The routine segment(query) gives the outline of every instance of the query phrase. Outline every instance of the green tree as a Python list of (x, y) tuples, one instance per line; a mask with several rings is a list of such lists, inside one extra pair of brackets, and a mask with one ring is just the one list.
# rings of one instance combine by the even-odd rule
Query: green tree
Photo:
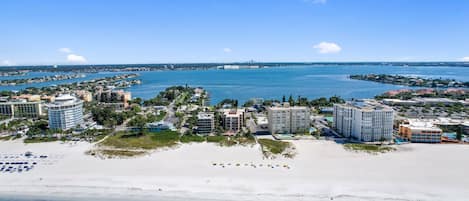
[(288, 101), (290, 105), (290, 106), (294, 106), (295, 101), (293, 99), (292, 95), (290, 95)]

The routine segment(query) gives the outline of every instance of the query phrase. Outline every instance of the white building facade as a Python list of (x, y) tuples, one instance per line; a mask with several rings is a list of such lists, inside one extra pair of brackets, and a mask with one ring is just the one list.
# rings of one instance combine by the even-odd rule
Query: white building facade
[(334, 117), (333, 125), (334, 129), (345, 137), (350, 137), (360, 141), (368, 142), (381, 141), (388, 141), (392, 139), (393, 130), (394, 112), (390, 107), (379, 105), (374, 105), (366, 103), (348, 103), (344, 104), (335, 104), (334, 106), (333, 119)]
[(52, 129), (58, 129), (67, 130), (75, 127), (78, 125), (83, 123), (83, 101), (80, 100), (73, 96), (67, 95), (63, 95), (56, 98), (54, 103), (48, 104), (49, 127)]
[(303, 133), (307, 132), (310, 127), (310, 109), (306, 107), (299, 107), (297, 106), (293, 107), (289, 107), (287, 104), (282, 107), (271, 107), (267, 108), (268, 113), (269, 131), (273, 134), (296, 134)]
[(235, 133), (241, 130), (244, 125), (244, 111), (241, 109), (228, 109), (230, 110), (225, 110), (223, 113), (223, 126), (226, 132), (233, 132)]

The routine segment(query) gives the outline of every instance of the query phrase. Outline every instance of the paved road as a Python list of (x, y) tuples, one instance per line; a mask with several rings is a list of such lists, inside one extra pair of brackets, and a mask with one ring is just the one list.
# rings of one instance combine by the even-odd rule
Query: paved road
[(175, 125), (179, 122), (179, 118), (177, 117), (176, 117), (174, 109), (175, 105), (175, 101), (171, 102), (167, 107), (167, 113), (164, 119), (166, 122), (170, 122), (174, 124)]

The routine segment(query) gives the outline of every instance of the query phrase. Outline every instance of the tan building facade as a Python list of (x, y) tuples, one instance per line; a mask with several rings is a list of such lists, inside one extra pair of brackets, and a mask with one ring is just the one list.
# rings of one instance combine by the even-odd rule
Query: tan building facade
[(40, 101), (31, 102), (21, 101), (17, 101), (19, 102), (13, 101), (15, 102), (1, 102), (0, 105), (0, 114), (3, 115), (17, 118), (21, 117), (28, 118), (37, 118), (42, 115), (43, 115), (42, 110), (42, 105)]
[(225, 131), (229, 133), (236, 133), (240, 131), (244, 125), (244, 110), (240, 109), (228, 109), (230, 110), (225, 110), (223, 113), (223, 126)]
[(122, 90), (112, 91), (114, 90), (100, 90), (95, 93), (94, 98), (97, 102), (108, 103), (115, 103), (119, 102), (122, 103), (124, 108), (128, 108), (129, 106), (128, 100), (129, 102), (131, 99), (131, 92), (126, 92)]
[(399, 135), (408, 140), (412, 142), (421, 143), (441, 143), (443, 131), (439, 128), (433, 124), (429, 122), (425, 122), (413, 120), (409, 120), (408, 122), (404, 123), (399, 126)]
[(309, 130), (310, 126), (310, 110), (308, 107), (304, 107), (294, 106), (290, 107), (287, 103), (282, 106), (272, 107), (267, 108), (268, 115), (267, 116), (269, 124), (268, 126), (271, 134), (304, 134)]

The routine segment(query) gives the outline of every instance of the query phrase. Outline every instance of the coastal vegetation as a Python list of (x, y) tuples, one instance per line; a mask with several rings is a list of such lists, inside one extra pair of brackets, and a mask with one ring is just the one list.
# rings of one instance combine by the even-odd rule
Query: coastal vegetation
[(17, 119), (13, 119), (8, 122), (9, 123), (4, 123), (0, 124), (0, 132), (12, 132), (20, 130), (22, 128), (24, 128), (32, 124), (32, 122), (28, 120)]
[[(114, 127), (118, 125), (123, 125), (124, 121), (130, 118), (137, 117), (137, 113), (141, 112), (141, 110), (140, 106), (136, 105), (132, 105), (132, 107), (128, 110), (120, 112), (115, 111), (113, 108), (109, 107), (101, 107), (97, 105), (93, 105), (89, 107), (91, 108), (90, 109), (93, 120), (97, 122), (98, 124), (103, 125), (107, 127)], [(152, 115), (150, 114), (145, 117), (145, 121), (149, 120), (155, 120), (155, 121), (163, 117)], [(159, 113), (164, 116), (164, 113)]]
[(407, 90), (397, 91), (394, 93), (390, 93), (388, 92), (375, 96), (375, 99), (380, 100), (388, 98), (395, 99), (405, 100), (409, 100), (413, 98), (447, 98), (455, 100), (462, 100), (469, 99), (469, 95), (468, 90), (461, 89), (455, 90), (439, 90), (433, 89), (409, 90), (405, 89)]
[(143, 101), (143, 105), (146, 106), (166, 106), (170, 104), (170, 103), (174, 101), (176, 106), (180, 105), (189, 99), (192, 94), (193, 96), (194, 90), (195, 89), (187, 86), (171, 86), (173, 87), (166, 88), (165, 91), (161, 91), (156, 97)]
[(0, 137), (0, 141), (7, 141), (12, 139), (14, 137), (12, 136), (8, 135), (6, 136), (2, 136)]
[(134, 127), (143, 127), (146, 125), (144, 124), (151, 123), (161, 121), (165, 117), (166, 113), (165, 111), (160, 111), (159, 114), (153, 114), (149, 113), (145, 115), (141, 114), (138, 114), (128, 121), (127, 126)]
[(103, 125), (107, 127), (113, 127), (117, 125), (121, 125), (130, 115), (129, 116), (125, 115), (128, 113), (118, 112), (116, 112), (116, 111), (110, 108), (106, 107), (92, 107), (91, 112), (93, 120), (97, 122), (98, 124)]
[(378, 74), (366, 74), (364, 75), (350, 75), (349, 78), (352, 79), (370, 81), (389, 84), (408, 86), (437, 88), (435, 87), (446, 87), (444, 88), (452, 87), (456, 88), (460, 87), (469, 88), (469, 82), (456, 81), (455, 79), (448, 79), (438, 78), (438, 79), (409, 76), (398, 75)]
[(343, 145), (346, 150), (361, 152), (374, 153), (384, 153), (396, 150), (394, 147), (383, 145), (365, 144), (358, 144), (352, 143), (348, 143)]
[(254, 145), (256, 142), (253, 136), (251, 135), (242, 135), (238, 136), (208, 136), (206, 137), (206, 141), (210, 143), (216, 143), (221, 146), (228, 146), (242, 145), (240, 146)]
[(120, 149), (139, 149), (148, 150), (173, 146), (178, 144), (179, 140), (179, 133), (172, 131), (163, 131), (156, 133), (144, 132), (142, 135), (138, 132), (133, 132), (121, 131), (113, 135), (108, 137), (98, 145), (100, 145)]
[[(139, 155), (155, 149), (165, 148), (169, 148), (186, 143), (213, 143), (219, 146), (225, 147), (238, 146), (251, 146), (256, 144), (256, 139), (250, 134), (234, 136), (223, 136), (219, 135), (209, 136), (194, 135), (190, 134), (181, 135), (174, 131), (163, 131), (155, 133), (144, 131), (143, 133), (139, 132), (121, 131), (107, 137), (99, 143), (96, 149), (92, 150), (95, 154), (99, 151), (99, 155), (107, 156), (107, 153), (113, 156), (118, 156), (120, 152), (122, 157), (133, 155), (136, 151), (135, 155)], [(268, 157), (272, 157), (276, 155), (282, 155), (285, 157), (293, 157), (295, 152), (292, 152), (293, 147), (292, 143), (267, 139), (260, 139), (259, 143), (263, 148), (262, 153)], [(103, 152), (99, 150), (107, 150)], [(111, 150), (117, 150), (114, 152)]]
[(147, 150), (167, 147), (171, 147), (180, 143), (202, 142), (215, 143), (221, 146), (248, 145), (252, 145), (256, 143), (254, 138), (252, 135), (232, 136), (222, 136), (218, 135), (214, 136), (186, 135), (181, 135), (174, 131), (162, 131), (155, 133), (145, 131), (142, 133), (138, 132), (120, 131), (114, 135), (110, 136), (100, 143), (100, 145), (117, 148), (124, 149), (143, 149)]
[(19, 91), (19, 92), (15, 93), (16, 95), (27, 94), (50, 95), (54, 95), (61, 92), (65, 89), (70, 91), (75, 90), (84, 90), (92, 92), (97, 91), (95, 90), (104, 86), (114, 86), (118, 88), (122, 88), (141, 83), (141, 80), (133, 79), (140, 75), (133, 73), (129, 74), (121, 74), (110, 77), (106, 77), (97, 79), (71, 83), (67, 83), (56, 85), (52, 85), (39, 88), (35, 87), (29, 87)]
[(276, 155), (280, 154), (286, 157), (290, 158), (294, 157), (295, 153), (292, 151), (293, 147), (293, 145), (289, 142), (275, 140), (267, 139), (258, 139), (259, 144), (261, 145), (263, 154), (267, 157), (272, 157), (272, 155)]
[(186, 134), (181, 136), (180, 141), (182, 143), (187, 143), (196, 142), (201, 143), (199, 142), (204, 142), (206, 141), (206, 137), (202, 136), (189, 134)]
[(26, 137), (28, 138), (24, 139), (24, 143), (35, 143), (52, 142), (60, 140), (56, 137), (50, 136), (44, 136), (42, 137)]
[(238, 100), (234, 99), (225, 99), (221, 101), (215, 106), (218, 108), (222, 108), (224, 106), (228, 106), (233, 108), (237, 108), (238, 106)]
[(143, 151), (133, 150), (128, 150), (110, 149), (100, 149), (96, 150), (91, 150), (86, 152), (87, 154), (92, 155), (98, 155), (102, 157), (112, 158), (117, 157), (115, 158), (128, 157), (133, 157), (143, 155), (147, 152)]
[(65, 80), (72, 79), (80, 78), (84, 78), (86, 76), (83, 74), (70, 74), (72, 75), (66, 74), (58, 74), (60, 75), (48, 76), (39, 77), (27, 78), (19, 79), (1, 80), (0, 82), (0, 86), (15, 85), (28, 84), (35, 83), (39, 83), (53, 81)]
[[(264, 100), (263, 104), (262, 105), (266, 107), (271, 106), (275, 104), (279, 104), (285, 102), (289, 103), (290, 106), (302, 106), (313, 107), (317, 109), (321, 108), (322, 107), (331, 107), (334, 105), (332, 104), (341, 103), (345, 103), (345, 100), (339, 96), (335, 96), (335, 95), (328, 98), (324, 97), (309, 100), (307, 97), (298, 96), (295, 100), (291, 94), (289, 97), (283, 96), (281, 100), (272, 99), (268, 100)], [(245, 102), (244, 106), (252, 106), (253, 104), (252, 100)]]

